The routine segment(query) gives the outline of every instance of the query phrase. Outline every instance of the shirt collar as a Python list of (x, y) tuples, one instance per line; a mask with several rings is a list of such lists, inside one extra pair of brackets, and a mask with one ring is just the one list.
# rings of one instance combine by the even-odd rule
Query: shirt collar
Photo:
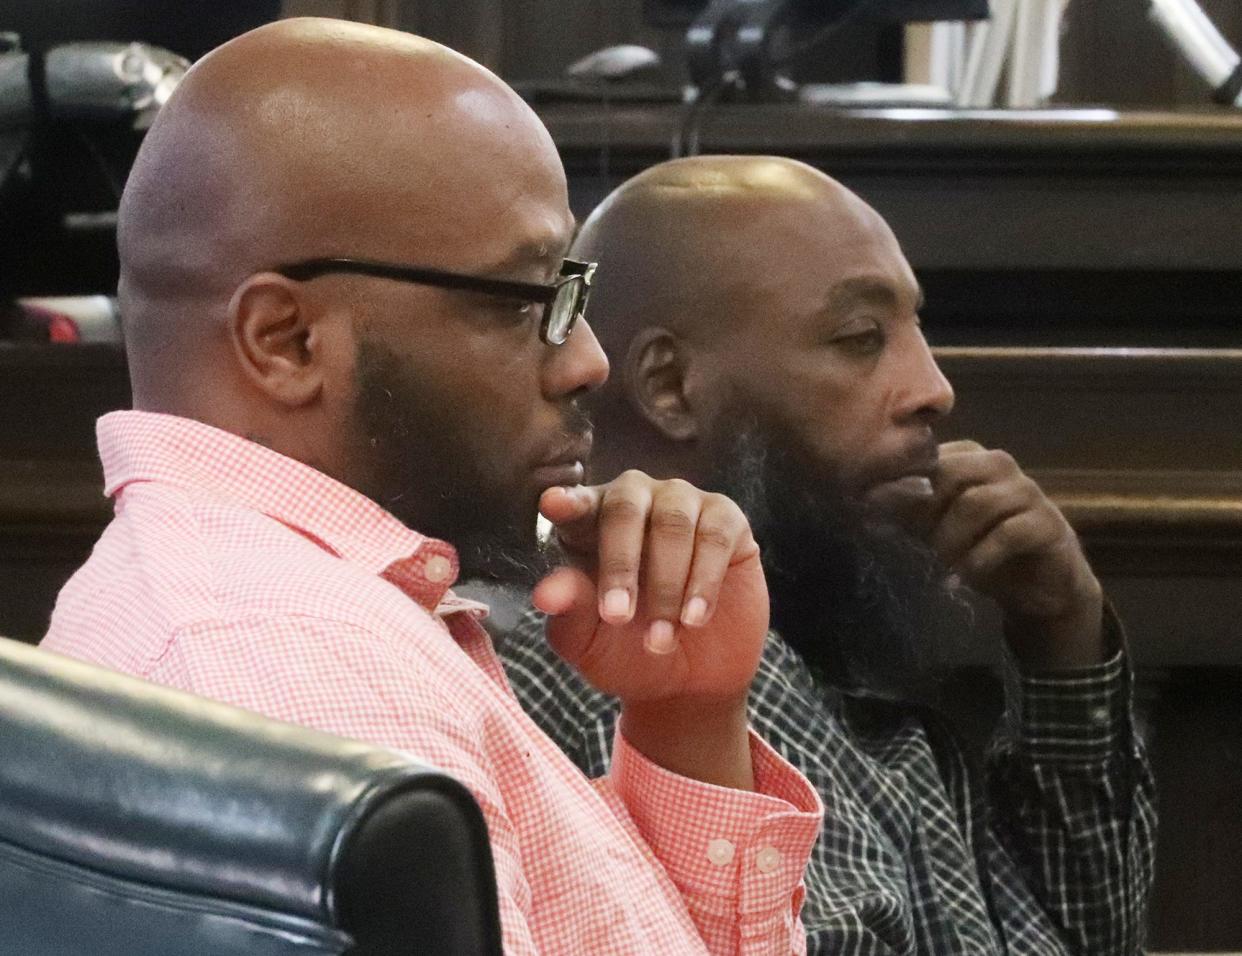
[(172, 484), (249, 507), (296, 530), (330, 552), (390, 581), (430, 610), (484, 612), (486, 606), (451, 595), (449, 589), (460, 573), (457, 552), (448, 543), (419, 534), (367, 497), (316, 469), (240, 436), (191, 419), (142, 411), (115, 411), (97, 421), (97, 438), (108, 497), (119, 495), (131, 483), (148, 481)]

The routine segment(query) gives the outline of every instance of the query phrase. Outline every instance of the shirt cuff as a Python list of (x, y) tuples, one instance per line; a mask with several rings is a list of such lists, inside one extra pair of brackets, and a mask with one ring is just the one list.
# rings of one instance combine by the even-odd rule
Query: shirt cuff
[(659, 767), (630, 746), (618, 729), (609, 773), (612, 787), (625, 804), (638, 829), (683, 894), (694, 894), (697, 904), (721, 915), (740, 914), (744, 924), (749, 920), (764, 922), (773, 917), (786, 919), (800, 907), (803, 891), (800, 882), (822, 822), (823, 806), (816, 791), (803, 776), (751, 730), (750, 744), (756, 791), (742, 791), (692, 780)]
[(1105, 613), (1105, 645), (1115, 652), (1110, 659), (1098, 665), (1061, 672), (1026, 675), (1021, 678), (1021, 707), (1019, 741), (1022, 752), (1032, 761), (1061, 763), (1089, 766), (1106, 762), (1118, 752), (1130, 735), (1130, 673), (1119, 624), (1110, 610)]

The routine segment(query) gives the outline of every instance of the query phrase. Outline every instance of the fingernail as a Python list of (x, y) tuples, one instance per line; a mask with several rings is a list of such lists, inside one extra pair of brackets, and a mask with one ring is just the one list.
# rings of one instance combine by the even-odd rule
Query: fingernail
[(623, 588), (614, 588), (605, 593), (603, 604), (603, 615), (608, 618), (624, 618), (628, 616), (630, 600), (628, 591)]
[(916, 476), (911, 483), (911, 493), (919, 497), (933, 497), (935, 493), (931, 479), (924, 476)]
[(696, 627), (702, 625), (706, 617), (707, 607), (707, 601), (698, 595), (687, 601), (682, 613), (681, 620), (686, 627)]
[(674, 625), (670, 621), (658, 620), (650, 625), (645, 638), (645, 646), (648, 651), (654, 654), (663, 655), (670, 653), (676, 648), (677, 644)]

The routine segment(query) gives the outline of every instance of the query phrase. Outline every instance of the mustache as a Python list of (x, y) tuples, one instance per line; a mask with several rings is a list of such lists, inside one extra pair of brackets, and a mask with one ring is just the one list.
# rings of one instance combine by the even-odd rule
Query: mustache
[(561, 426), (561, 430), (565, 437), (572, 440), (582, 440), (587, 433), (592, 431), (593, 423), (589, 413), (582, 405), (575, 401), (570, 403), (565, 409)]
[(932, 477), (937, 469), (939, 462), (939, 444), (933, 435), (928, 436), (911, 441), (897, 454), (882, 460), (869, 467), (861, 484), (865, 487), (909, 476), (921, 476)]
[(582, 455), (589, 458), (593, 436), (593, 425), (589, 414), (579, 404), (571, 403), (565, 409), (555, 438), (549, 445), (555, 451), (549, 456), (554, 459), (566, 455)]

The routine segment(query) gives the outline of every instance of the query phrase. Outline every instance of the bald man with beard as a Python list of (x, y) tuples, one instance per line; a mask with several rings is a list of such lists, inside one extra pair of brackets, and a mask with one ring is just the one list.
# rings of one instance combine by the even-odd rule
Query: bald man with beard
[[(606, 378), (608, 364), (582, 315), (594, 265), (563, 259), (573, 229), (564, 174), (548, 133), (512, 90), (477, 64), (418, 37), (339, 21), (290, 19), (241, 36), (198, 62), (154, 122), (138, 156), (120, 206), (121, 303), (135, 407), (100, 419), (98, 445), (116, 513), (87, 563), (61, 591), (44, 647), (282, 719), (413, 753), (463, 780), (483, 808), (495, 861), (504, 944), (507, 953), (800, 954), (801, 876), (822, 815), (811, 785), (747, 727), (746, 699), (768, 626), (767, 593), (755, 541), (738, 506), (719, 495), (632, 472), (599, 488), (580, 486), (591, 438), (580, 400)], [(534, 603), (553, 617), (548, 638), (589, 684), (624, 701), (610, 773), (588, 781), (520, 709), (480, 620), (486, 609), (450, 591), (458, 572), (491, 577), (530, 568)], [(539, 510), (556, 526), (562, 566), (540, 566), (534, 525)]]
[[(769, 157), (701, 157), (660, 164), (619, 187), (587, 218), (573, 251), (606, 263), (591, 299), (594, 325), (615, 373), (590, 402), (599, 429), (593, 474), (603, 479), (632, 466), (733, 496), (752, 521), (771, 590), (773, 624), (750, 699), (753, 725), (818, 787), (826, 807), (825, 825), (807, 874), (806, 924), (812, 953), (1120, 956), (1140, 952), (1153, 859), (1153, 784), (1132, 721), (1130, 677), (1119, 630), (1071, 527), (1009, 455), (968, 442), (937, 443), (934, 430), (955, 400), (920, 331), (920, 288), (889, 227), (859, 197), (806, 164)], [(589, 773), (606, 767), (614, 704), (585, 685), (552, 654), (534, 615), (501, 647), (512, 683), (535, 720)], [(972, 627), (972, 610), (986, 598), (1002, 617), (1008, 676), (1007, 710), (984, 762), (941, 714), (941, 676), (987, 634)]]

